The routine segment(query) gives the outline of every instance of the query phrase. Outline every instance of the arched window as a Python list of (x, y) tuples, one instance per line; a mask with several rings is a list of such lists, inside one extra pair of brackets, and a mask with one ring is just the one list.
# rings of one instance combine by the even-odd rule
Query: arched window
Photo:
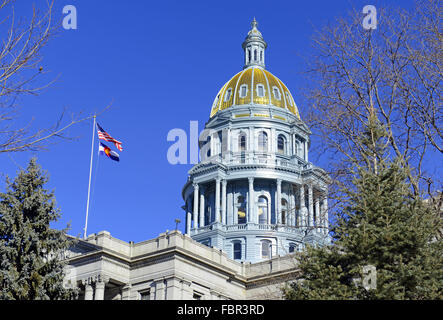
[(258, 210), (259, 224), (268, 224), (268, 201), (266, 197), (264, 196), (260, 196), (258, 199)]
[(286, 199), (281, 199), (281, 215), (282, 219), (281, 222), (282, 224), (286, 224), (287, 222), (288, 207), (288, 203)]
[(251, 49), (248, 49), (248, 63), (252, 62), (251, 61)]
[(206, 143), (207, 145), (207, 152), (206, 157), (210, 157), (211, 155), (211, 136), (208, 136), (207, 139)]
[(257, 96), (260, 97), (264, 97), (265, 95), (265, 90), (263, 85), (261, 84), (257, 84)]
[(224, 98), (224, 100), (225, 102), (230, 100), (232, 93), (232, 88), (229, 88), (226, 92)]
[(241, 260), (242, 256), (242, 252), (241, 243), (240, 241), (235, 241), (233, 244), (233, 259), (236, 260)]
[(238, 224), (245, 224), (246, 222), (246, 213), (245, 200), (244, 196), (241, 195), (237, 197), (237, 214)]
[(260, 132), (258, 136), (258, 147), (259, 151), (261, 151), (266, 152), (268, 148), (268, 138), (266, 133), (264, 132)]
[(278, 100), (281, 100), (281, 97), (279, 89), (277, 87), (273, 87), (273, 90), (274, 98)]
[(293, 103), (291, 98), (288, 92), (286, 92), (286, 97), (291, 107), (293, 106)]
[(246, 141), (247, 142), (246, 138), (246, 134), (241, 132), (238, 138), (238, 149), (241, 154), (240, 155), (240, 162), (245, 164)]
[(261, 50), (260, 53), (260, 61), (263, 62), (263, 50)]
[(284, 136), (285, 135), (279, 135), (278, 138), (277, 145), (278, 153), (282, 154), (286, 154), (286, 140)]
[(242, 152), (246, 151), (246, 135), (245, 133), (241, 133), (239, 136), (238, 141), (239, 145), (238, 143), (238, 148), (240, 152)]
[(289, 246), (289, 253), (291, 253), (295, 252), (296, 244), (292, 243), (290, 243)]
[(255, 48), (254, 53), (254, 61), (257, 61), (257, 51)]
[(239, 94), (240, 98), (245, 98), (247, 94), (248, 88), (248, 86), (244, 84), (240, 86)]
[(271, 252), (272, 248), (271, 245), (271, 241), (267, 240), (262, 240), (261, 243), (261, 255), (263, 259), (266, 259), (271, 258), (272, 254)]

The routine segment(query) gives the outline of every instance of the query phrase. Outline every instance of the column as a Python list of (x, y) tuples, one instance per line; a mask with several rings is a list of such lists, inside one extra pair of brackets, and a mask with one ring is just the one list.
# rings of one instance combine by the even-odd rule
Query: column
[(288, 211), (288, 214), (290, 218), (289, 221), (289, 225), (291, 226), (295, 226), (295, 216), (296, 212), (295, 210), (296, 204), (295, 200), (294, 189), (292, 183), (290, 185), (290, 207)]
[(296, 153), (296, 145), (295, 141), (296, 137), (295, 139), (295, 134), (290, 135), (292, 136), (292, 154), (295, 155)]
[(299, 210), (300, 218), (300, 226), (304, 226), (307, 225), (306, 209), (305, 200), (305, 189), (304, 185), (301, 185), (300, 188), (300, 212)]
[(317, 226), (321, 226), (321, 221), (322, 221), (321, 217), (320, 208), (320, 198), (318, 195), (315, 199), (315, 219), (314, 224)]
[(190, 208), (189, 199), (186, 204), (186, 234), (190, 235), (191, 223), (191, 212)]
[(253, 127), (249, 127), (249, 135), (247, 141), (248, 146), (247, 150), (247, 154), (246, 163), (253, 163), (254, 152), (255, 148), (255, 138), (254, 131)]
[(308, 161), (308, 142), (306, 139), (304, 142), (304, 150), (305, 158), (304, 156), (305, 161)]
[(322, 215), (323, 221), (324, 233), (325, 235), (329, 233), (329, 229), (328, 212), (328, 202), (327, 195), (325, 195), (323, 199), (323, 206)]
[(215, 222), (220, 222), (220, 180), (221, 182), (220, 178), (216, 178), (215, 198)]
[(227, 182), (228, 181), (224, 180), (222, 182), (222, 204), (221, 204), (222, 224), (226, 224), (226, 196)]
[(277, 191), (276, 210), (277, 210), (276, 213), (277, 224), (281, 224), (282, 223), (281, 208), (281, 184), (282, 180), (281, 179), (277, 179), (276, 184), (277, 182)]
[(314, 208), (313, 205), (313, 188), (311, 184), (309, 185), (308, 186), (308, 222), (309, 226), (313, 226), (313, 212)]
[(200, 213), (199, 226), (202, 227), (203, 227), (205, 222), (204, 223), (205, 205), (204, 189), (202, 188), (200, 188)]
[(230, 192), (227, 192), (227, 210), (226, 208), (227, 214), (227, 225), (231, 225), (234, 224), (233, 217), (233, 197), (232, 188), (230, 188)]
[(84, 300), (93, 300), (93, 295), (94, 291), (92, 286), (90, 284), (86, 284), (85, 287), (85, 293)]
[(248, 208), (248, 217), (247, 221), (248, 223), (251, 222), (257, 223), (256, 219), (253, 214), (254, 210), (254, 179), (253, 177), (249, 177), (248, 179), (249, 185), (249, 190), (248, 195), (249, 193)]
[(194, 190), (194, 198), (193, 217), (194, 223), (193, 227), (194, 229), (198, 228), (198, 208), (199, 198), (198, 200), (199, 192), (199, 187), (197, 183), (195, 183), (193, 184)]
[(231, 138), (232, 140), (231, 133), (231, 128), (228, 128), (226, 131), (227, 135), (226, 138), (227, 148), (225, 158), (226, 160), (230, 161), (231, 157), (231, 149), (232, 151), (231, 144), (232, 146)]
[(95, 283), (95, 295), (94, 300), (104, 300), (105, 284), (105, 282), (100, 280)]

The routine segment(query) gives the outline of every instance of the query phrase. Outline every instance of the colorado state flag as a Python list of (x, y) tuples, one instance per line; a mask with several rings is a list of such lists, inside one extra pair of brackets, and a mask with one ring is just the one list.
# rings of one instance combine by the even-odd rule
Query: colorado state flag
[(99, 149), (99, 154), (105, 155), (109, 157), (111, 159), (115, 161), (119, 161), (119, 154), (111, 150), (109, 147), (104, 144), (100, 142)]

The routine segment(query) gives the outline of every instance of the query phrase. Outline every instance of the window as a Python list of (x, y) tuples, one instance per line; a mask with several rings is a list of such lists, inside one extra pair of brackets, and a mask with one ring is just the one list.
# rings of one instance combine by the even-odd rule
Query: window
[(230, 100), (232, 93), (232, 88), (229, 88), (226, 92), (224, 98), (224, 100), (225, 102)]
[(263, 62), (263, 50), (261, 50), (260, 53), (260, 61)]
[(233, 246), (233, 259), (236, 260), (241, 260), (242, 256), (241, 243), (242, 242), (236, 241)]
[(251, 62), (251, 49), (248, 49), (248, 62)]
[(273, 87), (273, 90), (274, 98), (278, 100), (281, 100), (280, 92), (278, 88), (277, 87)]
[(244, 196), (241, 195), (237, 197), (237, 212), (238, 224), (245, 224), (246, 222), (246, 215), (245, 200)]
[(210, 157), (211, 155), (211, 136), (208, 136), (207, 139), (207, 152), (206, 157)]
[(289, 253), (291, 253), (295, 252), (296, 245), (294, 243), (290, 243), (289, 246)]
[(247, 94), (248, 89), (247, 85), (242, 85), (240, 86), (240, 90), (239, 92), (240, 98), (245, 98)]
[(239, 136), (238, 141), (238, 149), (240, 153), (241, 151), (240, 157), (240, 161), (241, 163), (245, 163), (245, 159), (246, 143), (246, 135), (245, 133), (241, 133)]
[(268, 222), (268, 201), (266, 197), (264, 196), (260, 196), (258, 199), (258, 210), (259, 220), (259, 224), (267, 224)]
[(288, 208), (288, 203), (286, 199), (281, 199), (281, 215), (282, 219), (281, 222), (282, 224), (286, 224)]
[(293, 106), (292, 100), (288, 92), (286, 92), (286, 97), (291, 107)]
[(303, 158), (303, 142), (301, 141), (297, 138), (296, 143), (296, 148), (297, 148), (296, 152), (298, 156)]
[(246, 151), (246, 135), (245, 133), (241, 133), (239, 136), (239, 141), (238, 139), (239, 144), (238, 147), (239, 151), (244, 152), (242, 151)]
[(284, 136), (279, 134), (277, 144), (278, 153), (283, 154), (287, 153), (286, 152), (285, 148), (286, 144), (286, 140)]
[(254, 50), (254, 61), (257, 61), (257, 50)]
[(150, 289), (145, 290), (138, 293), (140, 293), (140, 299), (143, 300), (150, 300)]
[(264, 132), (260, 132), (258, 136), (258, 147), (259, 151), (261, 151), (266, 152), (268, 147), (267, 144), (268, 138), (266, 133)]
[(271, 241), (267, 240), (262, 240), (261, 243), (261, 250), (262, 258), (264, 259), (271, 258)]
[(257, 96), (260, 97), (264, 97), (265, 95), (265, 90), (263, 85), (261, 84), (257, 84)]

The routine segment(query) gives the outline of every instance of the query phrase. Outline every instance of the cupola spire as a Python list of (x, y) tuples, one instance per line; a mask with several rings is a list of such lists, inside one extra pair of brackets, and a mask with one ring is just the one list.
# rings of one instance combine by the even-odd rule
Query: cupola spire
[(257, 29), (258, 23), (254, 16), (254, 18), (251, 24), (251, 29), (242, 45), (245, 55), (245, 64), (244, 68), (251, 66), (259, 66), (265, 69), (265, 50), (268, 44), (264, 40), (260, 31)]

